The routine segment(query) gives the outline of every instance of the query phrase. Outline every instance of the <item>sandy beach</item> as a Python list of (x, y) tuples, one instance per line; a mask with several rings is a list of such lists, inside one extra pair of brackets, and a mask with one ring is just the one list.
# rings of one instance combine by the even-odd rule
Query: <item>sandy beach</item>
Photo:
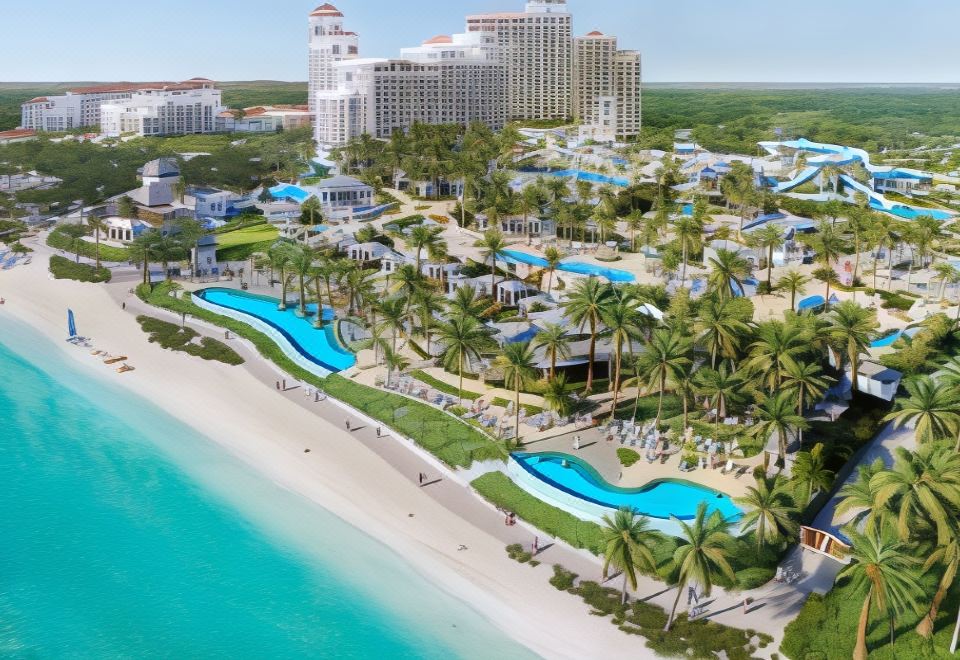
[[(134, 318), (141, 304), (128, 290), (136, 284), (127, 277), (107, 286), (52, 280), (47, 272), (47, 248), (32, 241), (33, 263), (0, 274), (0, 295), (7, 299), (0, 312), (30, 324), (73, 359), (105, 378), (123, 384), (185, 422), (262, 473), (264, 477), (315, 502), (392, 548), (426, 578), (468, 603), (506, 633), (535, 652), (547, 658), (652, 656), (640, 639), (623, 634), (606, 619), (589, 616), (587, 607), (576, 598), (549, 586), (550, 563), (560, 562), (592, 578), (599, 573), (599, 564), (565, 547), (554, 546), (542, 553), (543, 566), (533, 569), (506, 557), (502, 516), (395, 438), (376, 438), (374, 427), (347, 432), (343, 423), (347, 413), (328, 402), (315, 404), (299, 391), (283, 393), (274, 388), (279, 372), (237, 341), (232, 344), (248, 361), (246, 366), (232, 367), (165, 350), (149, 342)], [(90, 351), (64, 343), (66, 308), (75, 310), (82, 334), (91, 338), (95, 348), (128, 357), (136, 371), (120, 375), (90, 356)], [(419, 471), (444, 480), (427, 488), (418, 487)], [(533, 539), (528, 530), (513, 528), (508, 532), (528, 543)]]

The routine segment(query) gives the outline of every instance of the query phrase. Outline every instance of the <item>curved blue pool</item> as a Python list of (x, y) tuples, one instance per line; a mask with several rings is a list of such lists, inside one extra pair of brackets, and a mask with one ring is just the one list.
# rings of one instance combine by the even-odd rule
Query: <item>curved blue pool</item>
[(310, 193), (301, 187), (291, 184), (281, 184), (269, 189), (271, 196), (275, 199), (291, 199), (301, 204), (309, 198)]
[(912, 337), (921, 329), (916, 327), (912, 327), (902, 330), (896, 330), (891, 332), (887, 335), (874, 341), (870, 345), (871, 348), (880, 348), (892, 346), (902, 336)]
[[(591, 276), (603, 276), (612, 282), (623, 283), (635, 282), (635, 276), (627, 271), (599, 266), (585, 262), (573, 261), (562, 261), (558, 267), (558, 270)], [(517, 263), (546, 268), (549, 264), (544, 258), (514, 250), (503, 250), (499, 258), (510, 263)]]
[[(278, 299), (237, 290), (220, 288), (207, 288), (194, 293), (201, 299), (213, 305), (236, 311), (264, 322), (280, 332), (304, 358), (331, 372), (338, 372), (352, 367), (356, 361), (355, 355), (341, 348), (334, 334), (333, 323), (326, 323), (322, 329), (313, 328), (313, 318), (317, 311), (317, 304), (307, 304), (309, 316), (305, 319), (296, 315), (296, 305), (284, 311), (277, 310)], [(323, 308), (324, 321), (331, 321), (334, 317), (333, 309)]]
[(572, 178), (576, 180), (585, 180), (593, 183), (610, 184), (622, 187), (628, 187), (630, 183), (629, 179), (622, 177), (612, 177), (585, 171), (573, 169), (563, 170), (545, 173), (547, 176)]
[(628, 507), (640, 514), (659, 519), (667, 519), (673, 516), (681, 520), (693, 519), (701, 502), (708, 502), (708, 512), (718, 511), (726, 520), (734, 522), (742, 516), (742, 512), (727, 495), (688, 481), (671, 479), (654, 480), (641, 488), (633, 489), (619, 488), (608, 483), (587, 463), (576, 457), (560, 453), (546, 452), (542, 453), (514, 453), (511, 458), (528, 473), (551, 486), (585, 501), (612, 509)]

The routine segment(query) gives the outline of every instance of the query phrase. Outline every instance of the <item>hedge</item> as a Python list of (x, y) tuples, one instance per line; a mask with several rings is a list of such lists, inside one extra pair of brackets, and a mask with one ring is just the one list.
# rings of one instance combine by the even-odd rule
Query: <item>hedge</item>
[[(433, 377), (421, 370), (415, 370), (411, 372), (412, 376), (426, 385), (443, 393), (455, 396), (459, 396), (460, 392), (457, 387)], [(464, 389), (462, 395), (463, 400), (475, 401), (484, 395)]]
[(94, 266), (82, 263), (77, 263), (73, 260), (56, 255), (52, 255), (49, 260), (49, 270), (56, 279), (69, 279), (84, 282), (91, 282), (96, 283), (109, 282), (112, 275), (110, 270), (102, 267), (98, 269)]
[(251, 341), (261, 355), (295, 378), (324, 390), (330, 395), (353, 406), (376, 420), (408, 437), (451, 467), (470, 467), (474, 460), (502, 459), (503, 455), (499, 447), (488, 435), (458, 419), (426, 404), (398, 395), (365, 386), (335, 374), (323, 379), (307, 371), (288, 358), (273, 340), (246, 324), (199, 307), (190, 300), (171, 296), (171, 285), (164, 283), (151, 290), (150, 285), (139, 285), (137, 295), (150, 304), (178, 313), (184, 313), (227, 329)]
[(516, 513), (519, 517), (551, 536), (561, 539), (573, 547), (586, 549), (595, 554), (600, 554), (602, 547), (602, 529), (598, 524), (581, 520), (571, 514), (550, 505), (527, 493), (501, 472), (490, 472), (472, 481), (471, 486), (483, 497), (500, 508)]
[[(82, 239), (77, 241), (75, 247), (73, 239), (63, 233), (62, 227), (57, 227), (50, 232), (47, 239), (47, 245), (53, 248), (63, 250), (75, 255), (78, 246), (80, 255), (92, 259), (96, 259), (96, 244)], [(100, 244), (100, 256), (102, 261), (113, 262), (130, 262), (130, 251), (126, 248), (121, 248)]]

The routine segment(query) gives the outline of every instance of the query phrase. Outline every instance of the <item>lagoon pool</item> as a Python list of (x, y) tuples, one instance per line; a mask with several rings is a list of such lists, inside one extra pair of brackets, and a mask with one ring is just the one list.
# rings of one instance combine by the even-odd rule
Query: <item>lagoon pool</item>
[(917, 327), (913, 327), (902, 330), (899, 329), (891, 332), (885, 336), (874, 341), (870, 345), (871, 348), (882, 348), (891, 346), (899, 339), (903, 336), (912, 337), (921, 329)]
[(512, 458), (525, 472), (546, 484), (584, 501), (614, 510), (626, 506), (638, 513), (655, 519), (668, 519), (673, 516), (681, 520), (693, 519), (701, 502), (707, 502), (709, 512), (718, 511), (728, 521), (735, 522), (742, 516), (742, 512), (727, 495), (700, 485), (680, 479), (662, 479), (653, 481), (641, 488), (631, 489), (620, 488), (608, 483), (587, 463), (576, 457), (561, 453), (547, 452), (543, 453), (513, 453)]
[(585, 180), (593, 183), (610, 184), (622, 187), (628, 187), (630, 183), (629, 179), (622, 177), (611, 177), (581, 170), (571, 169), (563, 170), (546, 173), (546, 176), (572, 178), (576, 180)]
[(298, 186), (290, 184), (281, 184), (269, 189), (272, 198), (280, 200), (285, 199), (291, 199), (300, 204), (310, 197), (310, 193)]
[[(635, 276), (627, 271), (599, 266), (585, 262), (573, 261), (562, 261), (558, 267), (558, 270), (585, 275), (605, 277), (610, 281), (616, 283), (627, 283), (635, 281)], [(548, 262), (541, 257), (514, 250), (503, 250), (500, 258), (510, 263), (530, 265), (546, 269)]]
[[(277, 310), (279, 299), (231, 289), (217, 288), (206, 288), (194, 294), (210, 304), (232, 310), (259, 320), (277, 330), (304, 358), (330, 372), (339, 372), (354, 366), (356, 359), (354, 354), (341, 347), (335, 336), (333, 323), (325, 323), (322, 330), (313, 327), (313, 320), (317, 312), (317, 304), (307, 304), (308, 315), (305, 319), (297, 316), (295, 304), (284, 311)], [(332, 321), (334, 317), (333, 309), (323, 308), (323, 321)]]

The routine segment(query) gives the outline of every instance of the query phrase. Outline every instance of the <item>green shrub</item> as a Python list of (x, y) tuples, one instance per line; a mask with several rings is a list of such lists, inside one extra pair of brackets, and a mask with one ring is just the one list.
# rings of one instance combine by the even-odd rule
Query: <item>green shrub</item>
[(111, 278), (111, 270), (102, 267), (98, 269), (95, 266), (76, 262), (72, 260), (56, 255), (51, 255), (49, 262), (49, 270), (56, 279), (69, 279), (84, 282), (91, 282), (96, 283), (105, 282), (109, 282)]
[(629, 467), (635, 464), (641, 459), (641, 455), (633, 449), (625, 448), (618, 448), (616, 452), (621, 465), (625, 467)]
[(528, 494), (501, 472), (490, 472), (474, 480), (471, 485), (481, 496), (501, 508), (516, 513), (517, 516), (551, 536), (561, 539), (576, 548), (584, 548), (598, 555), (601, 548), (602, 531), (599, 525), (581, 520)]
[[(415, 378), (426, 385), (443, 393), (455, 396), (459, 396), (459, 389), (455, 386), (435, 378), (420, 369), (411, 371), (411, 375)], [(484, 395), (473, 392), (467, 390), (463, 390), (462, 399), (472, 401), (478, 399)]]
[(208, 337), (201, 337), (197, 343), (198, 333), (190, 328), (182, 328), (174, 324), (151, 317), (141, 315), (136, 318), (142, 329), (150, 335), (149, 342), (158, 343), (162, 348), (190, 354), (206, 360), (217, 361), (230, 365), (239, 365), (244, 363), (244, 359), (231, 348), (218, 340)]
[(533, 558), (533, 554), (525, 550), (521, 544), (511, 544), (506, 547), (506, 552), (510, 558), (520, 563), (530, 563)]
[(549, 581), (552, 586), (561, 591), (567, 591), (573, 588), (578, 575), (566, 569), (562, 565), (556, 564), (553, 567), (554, 574)]

